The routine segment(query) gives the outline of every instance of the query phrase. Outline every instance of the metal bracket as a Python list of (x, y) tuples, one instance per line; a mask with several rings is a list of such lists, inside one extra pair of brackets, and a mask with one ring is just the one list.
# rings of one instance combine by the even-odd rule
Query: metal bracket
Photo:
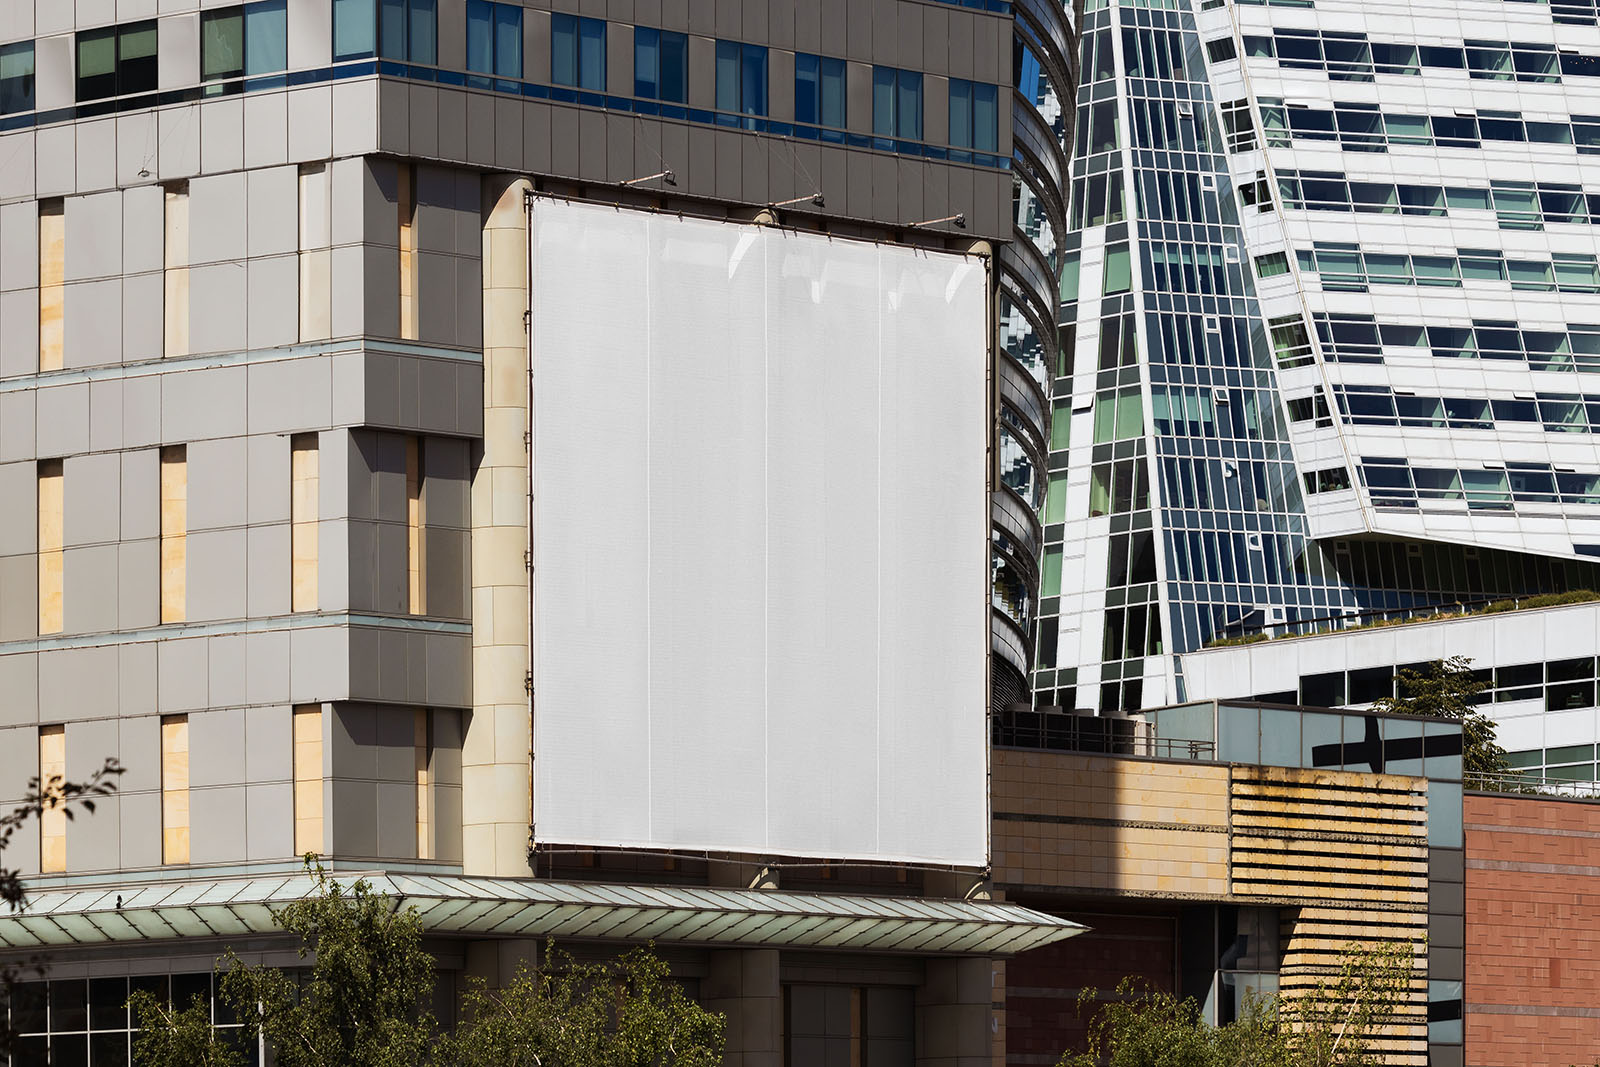
[(531, 332), (531, 309), (526, 309), (522, 314), (522, 321), (525, 333)]
[(533, 677), (530, 669), (525, 675), (525, 690), (530, 696), (533, 694), (534, 688)]

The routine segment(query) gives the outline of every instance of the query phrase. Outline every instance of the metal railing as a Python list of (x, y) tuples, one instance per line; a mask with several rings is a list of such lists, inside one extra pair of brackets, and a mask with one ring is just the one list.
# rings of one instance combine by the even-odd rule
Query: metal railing
[(1535, 771), (1512, 771), (1498, 774), (1468, 773), (1462, 782), (1467, 790), (1585, 799), (1600, 799), (1600, 782), (1571, 780), (1547, 777)]
[(1108, 755), (1203, 761), (1216, 760), (1216, 746), (1212, 741), (1158, 737), (1151, 723), (1139, 718), (1102, 717), (1068, 712), (1006, 709), (995, 712), (993, 720), (993, 744), (1001, 746)]
[(1510, 604), (1503, 611), (1522, 610), (1524, 600), (1532, 601), (1551, 594), (1529, 594), (1525, 597), (1511, 596), (1418, 605), (1392, 609), (1377, 609), (1280, 622), (1263, 622), (1252, 619), (1254, 612), (1226, 626), (1204, 647), (1211, 648), (1257, 640), (1316, 635), (1377, 626), (1483, 614), (1491, 605)]

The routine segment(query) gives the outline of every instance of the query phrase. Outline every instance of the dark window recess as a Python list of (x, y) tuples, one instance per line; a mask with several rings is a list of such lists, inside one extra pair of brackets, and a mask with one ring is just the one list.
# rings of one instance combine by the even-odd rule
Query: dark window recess
[(16, 44), (0, 46), (0, 115), (34, 110), (35, 105), (35, 63), (34, 46), (31, 41)]
[(77, 35), (77, 73), (76, 98), (79, 102), (152, 92), (157, 89), (157, 24), (155, 19), (82, 32)]
[(681, 104), (687, 102), (687, 38), (686, 34), (638, 26), (634, 32), (635, 58), (635, 96)]
[(845, 60), (802, 53), (796, 54), (796, 87), (795, 122), (843, 129), (847, 123)]
[(1394, 671), (1388, 667), (1379, 667), (1350, 671), (1349, 676), (1349, 704), (1368, 704), (1380, 699), (1392, 697), (1394, 693)]
[(1345, 697), (1345, 677), (1342, 671), (1301, 676), (1300, 680), (1301, 694), (1300, 703), (1306, 706), (1331, 708), (1343, 706), (1346, 702)]
[(1217, 64), (1232, 61), (1238, 57), (1232, 36), (1207, 41), (1205, 45), (1208, 61)]

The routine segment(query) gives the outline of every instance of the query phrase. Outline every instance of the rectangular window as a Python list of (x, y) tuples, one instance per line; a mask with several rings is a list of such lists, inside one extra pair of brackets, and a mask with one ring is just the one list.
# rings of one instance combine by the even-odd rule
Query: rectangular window
[(184, 621), (186, 609), (186, 530), (187, 494), (186, 445), (164, 447), (160, 454), (160, 587), (161, 619), (163, 623)]
[(606, 63), (606, 23), (602, 20), (557, 13), (552, 15), (551, 31), (552, 51), (552, 81), (556, 84), (604, 93), (607, 84)]
[(188, 184), (184, 182), (166, 186), (164, 197), (164, 355), (168, 358), (187, 354), (189, 350), (189, 215)]
[(382, 58), (400, 60), (423, 65), (436, 64), (437, 41), (437, 23), (436, 0), (381, 0), (378, 34), (379, 54)]
[(1125, 244), (1107, 246), (1103, 278), (1103, 296), (1129, 291), (1131, 287), (1131, 261), (1129, 247)]
[[(208, 83), (282, 71), (287, 67), (287, 41), (286, 0), (261, 0), (241, 7), (202, 13), (201, 32), (201, 80)], [(206, 86), (206, 96), (242, 91), (243, 83), (236, 80), (226, 84)]]
[(489, 2), (485, 0), (467, 0), (467, 63), (469, 71), (509, 79), (521, 79), (523, 73), (522, 50), (522, 9), (519, 5)]
[(426, 548), (424, 528), (425, 522), (423, 492), (425, 456), (422, 439), (408, 435), (405, 439), (408, 547), (408, 610), (410, 614), (425, 614), (426, 609), (424, 552)]
[(39, 461), (37, 478), (38, 630), (40, 635), (60, 633), (64, 627), (64, 465), (61, 459)]
[(922, 140), (922, 100), (923, 82), (921, 73), (877, 66), (873, 67), (873, 131), (876, 136), (912, 140)]
[(846, 87), (846, 65), (844, 60), (802, 53), (796, 54), (796, 88), (795, 117), (797, 122), (839, 129), (843, 129), (847, 124)]
[(371, 57), (377, 53), (375, 0), (333, 0), (333, 54), (335, 61), (341, 61)]
[(64, 260), (65, 256), (64, 205), (60, 199), (39, 201), (38, 235), (39, 247), (39, 297), (38, 368), (41, 372), (62, 369), (64, 361)]
[(35, 105), (35, 59), (34, 46), (32, 41), (0, 46), (0, 114), (9, 114), (34, 110)]
[(1264, 279), (1280, 276), (1288, 273), (1289, 269), (1286, 253), (1280, 252), (1274, 252), (1255, 257), (1256, 272), (1259, 278)]
[(642, 26), (635, 29), (635, 96), (682, 104), (687, 102), (687, 36), (682, 33), (659, 30)]
[(154, 19), (130, 24), (80, 32), (77, 36), (77, 71), (76, 100), (84, 101), (152, 92), (157, 88), (157, 24)]
[(949, 126), (949, 142), (952, 147), (973, 149), (980, 152), (993, 153), (997, 151), (998, 129), (997, 86), (951, 78), (950, 83)]
[(319, 464), (318, 437), (314, 432), (291, 436), (291, 612), (314, 611), (318, 608)]
[(430, 770), (432, 751), (432, 741), (430, 715), (426, 709), (417, 709), (414, 714), (414, 750), (416, 795), (417, 853), (416, 858), (425, 860), (434, 858), (431, 775)]
[(764, 116), (768, 114), (768, 58), (767, 47), (720, 40), (716, 44), (716, 107), (719, 112), (717, 123), (724, 125), (742, 125), (748, 129), (755, 129), (753, 118), (738, 116)]
[(401, 339), (413, 340), (419, 337), (419, 305), (417, 297), (418, 249), (416, 234), (416, 169), (413, 163), (398, 163), (397, 168), (397, 196), (399, 275), (399, 330)]
[(324, 818), (322, 708), (318, 705), (299, 705), (292, 709), (292, 728), (294, 791), (294, 847), (297, 855), (324, 853)]
[(187, 864), (190, 858), (189, 742), (188, 719), (185, 714), (161, 717), (162, 864)]
[(44, 873), (58, 873), (66, 870), (66, 808), (48, 802), (59, 799), (65, 775), (65, 742), (63, 725), (40, 726), (38, 744), (40, 791), (47, 800), (47, 805), (40, 815), (40, 870)]

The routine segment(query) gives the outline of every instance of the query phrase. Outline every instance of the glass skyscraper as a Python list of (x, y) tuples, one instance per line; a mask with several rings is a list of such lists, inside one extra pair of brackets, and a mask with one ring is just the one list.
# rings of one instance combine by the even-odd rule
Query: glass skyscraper
[[(1460, 651), (1493, 689), (1499, 718), (1588, 710), (1562, 737), (1511, 739), (1530, 752), (1584, 736), (1593, 773), (1594, 607), (1552, 609), (1522, 616), (1521, 631), (1589, 634), (1583, 648), (1562, 652), (1561, 667), (1532, 640), (1491, 634), (1475, 611), (1498, 599), (1595, 587), (1600, 553), (1600, 270), (1590, 212), (1600, 212), (1600, 47), (1592, 8), (1476, 0), (1439, 9), (1340, 0), (1092, 2), (1084, 15), (1070, 207), (1062, 242), (1061, 356), (1054, 369), (1034, 706), (1107, 714), (1184, 699), (1243, 695), (1294, 703), (1365, 703), (1392, 687), (1393, 668)], [(1378, 630), (1372, 624), (1446, 612), (1453, 620)], [(1571, 626), (1546, 619), (1551, 610), (1583, 617)]]

